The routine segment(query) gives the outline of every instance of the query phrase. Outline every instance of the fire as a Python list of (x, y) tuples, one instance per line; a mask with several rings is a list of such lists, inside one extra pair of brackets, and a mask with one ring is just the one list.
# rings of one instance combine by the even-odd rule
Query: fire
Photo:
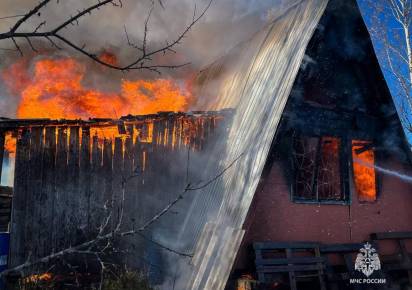
[(355, 152), (358, 148), (359, 150), (370, 143), (365, 142), (353, 140), (352, 143), (353, 169), (355, 187), (360, 201), (376, 201), (376, 175), (374, 167), (375, 163), (375, 158), (373, 149), (367, 149), (360, 153)]
[(116, 55), (110, 52), (106, 51), (104, 51), (104, 52), (100, 54), (99, 59), (104, 62), (112, 65), (116, 65), (118, 63)]
[[(87, 72), (84, 64), (79, 63), (76, 59), (67, 57), (56, 59), (41, 59), (36, 61), (33, 67), (33, 72), (29, 73), (27, 61), (22, 61), (14, 64), (4, 71), (2, 76), (11, 93), (17, 92), (21, 95), (16, 114), (20, 118), (82, 119), (87, 119), (91, 117), (100, 118), (117, 118), (121, 116), (130, 114), (135, 115), (151, 114), (160, 111), (186, 111), (192, 97), (186, 88), (169, 79), (141, 80), (122, 80), (120, 86), (120, 92), (107, 92), (97, 89), (85, 87), (83, 83)], [(100, 57), (108, 62), (116, 62), (115, 56), (105, 52)]]
[(41, 281), (50, 281), (52, 279), (52, 275), (53, 274), (45, 272), (47, 273), (40, 274), (36, 274), (29, 276), (24, 279), (26, 283), (37, 283)]
[(5, 137), (5, 142), (4, 147), (6, 151), (10, 154), (9, 156), (10, 158), (14, 158), (15, 157), (16, 145), (16, 138), (12, 136), (12, 133), (10, 132), (6, 132)]

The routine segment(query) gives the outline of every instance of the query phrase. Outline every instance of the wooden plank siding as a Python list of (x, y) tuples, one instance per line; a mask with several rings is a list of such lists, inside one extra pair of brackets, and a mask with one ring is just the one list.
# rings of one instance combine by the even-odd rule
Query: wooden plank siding
[(2, 171), (4, 155), (5, 137), (5, 132), (4, 130), (0, 130), (0, 183), (1, 181)]
[(26, 203), (27, 192), (28, 188), (28, 180), (27, 175), (30, 169), (29, 162), (30, 138), (30, 133), (29, 129), (23, 129), (19, 134), (17, 139), (16, 152), (15, 174), (14, 183), (14, 191), (12, 203), (11, 232), (13, 232), (10, 237), (10, 245), (11, 245), (9, 257), (9, 265), (12, 267), (19, 265), (25, 262), (26, 253), (25, 252), (25, 246), (26, 242), (25, 237)]
[[(187, 151), (205, 148), (209, 135), (213, 135), (214, 128), (210, 125), (216, 123), (216, 114), (189, 116), (180, 114), (154, 116), (150, 119), (138, 118), (125, 124), (121, 122), (111, 128), (116, 128), (118, 135), (111, 138), (92, 135), (93, 124), (78, 122), (60, 124), (55, 122), (35, 122), (32, 127), (27, 119), (22, 127), (6, 128), (17, 133), (16, 163), (12, 212), (10, 254), (10, 266), (16, 266), (30, 259), (36, 259), (91, 239), (95, 237), (106, 216), (111, 212), (111, 220), (105, 231), (113, 230), (122, 217), (122, 229), (126, 230), (140, 226), (171, 201), (185, 186), (186, 178)], [(143, 241), (133, 241), (126, 239), (125, 243), (138, 247)]]

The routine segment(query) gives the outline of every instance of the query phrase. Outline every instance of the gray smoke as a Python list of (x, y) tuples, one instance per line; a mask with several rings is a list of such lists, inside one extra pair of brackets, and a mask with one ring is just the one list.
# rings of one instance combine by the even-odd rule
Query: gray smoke
[[(162, 77), (172, 77), (176, 79), (186, 79), (200, 69), (225, 53), (238, 43), (248, 38), (259, 29), (274, 12), (272, 7), (281, 7), (282, 0), (269, 1), (265, 0), (214, 0), (208, 12), (175, 49), (176, 53), (171, 52), (154, 60), (158, 63), (170, 63), (175, 64), (188, 62), (192, 64), (184, 69), (169, 71), (163, 71)], [(126, 63), (135, 57), (139, 52), (128, 45), (124, 30), (126, 26), (130, 39), (137, 44), (141, 44), (144, 28), (144, 23), (151, 6), (151, 0), (123, 0), (123, 8), (119, 8), (108, 5), (93, 13), (82, 18), (78, 25), (70, 26), (64, 30), (63, 34), (80, 46), (84, 44), (88, 50), (98, 54), (103, 50), (109, 50), (116, 54), (119, 59), (120, 63)], [(158, 48), (165, 44), (166, 40), (172, 41), (183, 31), (192, 18), (195, 7), (198, 14), (207, 6), (209, 0), (163, 0), (164, 8), (156, 1), (149, 25), (148, 48)], [(88, 78), (84, 83), (98, 89), (111, 91), (116, 90), (120, 79), (125, 77), (134, 79), (160, 77), (155, 73), (144, 71), (131, 72), (126, 76), (120, 72), (103, 70), (76, 52), (64, 46), (64, 50), (58, 51), (50, 47), (50, 43), (44, 40), (38, 40), (33, 42), (36, 47), (41, 49), (47, 57), (66, 55), (79, 57), (88, 67)], [(41, 13), (22, 26), (20, 31), (33, 31), (42, 21), (46, 21), (46, 25), (41, 28), (45, 30), (54, 27), (68, 17), (96, 2), (95, 0), (62, 0), (51, 2)], [(39, 2), (34, 0), (1, 0), (0, 5), (0, 31), (5, 33), (19, 18), (4, 18), (4, 17), (24, 14)], [(0, 116), (13, 117), (18, 96), (11, 96), (0, 77)], [(3, 49), (14, 49), (13, 43), (9, 40), (0, 41), (0, 71), (20, 58), (19, 53)], [(22, 39), (18, 43), (23, 49), (26, 57), (31, 58), (33, 54), (26, 41)]]

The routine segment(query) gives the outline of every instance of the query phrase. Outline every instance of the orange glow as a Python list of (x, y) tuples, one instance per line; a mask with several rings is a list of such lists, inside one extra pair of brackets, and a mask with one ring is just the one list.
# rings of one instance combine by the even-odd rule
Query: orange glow
[(237, 281), (237, 290), (250, 290), (254, 289), (253, 285), (257, 284), (254, 282), (256, 282), (250, 274), (245, 274), (247, 275), (242, 275)]
[[(99, 142), (103, 142), (104, 139), (113, 139), (116, 137), (123, 137), (121, 136), (123, 135), (119, 134), (117, 126), (111, 126), (107, 127), (94, 127), (90, 128), (90, 136), (93, 137), (93, 136), (97, 136), (99, 140)], [(99, 144), (102, 145), (103, 143)], [(126, 135), (123, 136), (126, 137)]]
[(5, 142), (4, 149), (9, 153), (9, 157), (14, 158), (16, 153), (16, 138), (12, 136), (12, 133), (10, 132), (6, 132), (5, 137)]
[(374, 167), (375, 163), (375, 158), (373, 149), (368, 149), (360, 153), (355, 152), (358, 149), (360, 149), (364, 146), (369, 144), (368, 142), (352, 140), (352, 145), (353, 168), (354, 178), (354, 182), (358, 197), (360, 201), (367, 201), (371, 202), (376, 200), (376, 175)]
[[(122, 80), (120, 86), (120, 92), (107, 92), (83, 86), (83, 82), (86, 74), (86, 67), (73, 58), (62, 58), (58, 59), (40, 59), (35, 62), (32, 74), (24, 61), (19, 62), (4, 70), (2, 76), (11, 93), (16, 91), (20, 96), (17, 112), (17, 117), (22, 118), (80, 119), (97, 118), (117, 118), (121, 116), (130, 114), (135, 115), (151, 114), (160, 111), (185, 111), (192, 97), (186, 89), (169, 79), (141, 80)], [(116, 61), (115, 56), (107, 52), (99, 56), (107, 62)]]
[(25, 280), (26, 283), (36, 283), (40, 281), (50, 281), (52, 278), (52, 274), (50, 273), (44, 273), (42, 274), (36, 274), (26, 277)]
[(112, 65), (116, 65), (118, 63), (116, 55), (113, 54), (113, 53), (106, 51), (105, 51), (99, 55), (99, 59), (104, 62)]

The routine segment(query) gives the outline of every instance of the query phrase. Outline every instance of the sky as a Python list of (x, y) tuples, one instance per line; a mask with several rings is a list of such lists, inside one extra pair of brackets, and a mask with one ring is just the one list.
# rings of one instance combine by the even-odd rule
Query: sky
[[(401, 26), (394, 18), (389, 8), (388, 0), (377, 0), (372, 2), (369, 0), (357, 0), (364, 20), (371, 34), (374, 47), (385, 78), (399, 112), (400, 112), (401, 108), (406, 108), (408, 116), (412, 119), (412, 112), (410, 107), (402, 106), (402, 103), (405, 99), (398, 80), (391, 71), (388, 65), (383, 43), (382, 38), (378, 37), (372, 32), (374, 29), (379, 30), (385, 29), (389, 34), (389, 40), (392, 46), (398, 49), (403, 53), (406, 53), (406, 45), (403, 38)], [(397, 69), (406, 77), (407, 75), (407, 66), (403, 64), (395, 54), (392, 54), (391, 56)], [(412, 132), (405, 130), (407, 137), (411, 145), (412, 143)], [(380, 28), (374, 20), (374, 15), (377, 15), (382, 25)], [(378, 7), (382, 7), (382, 11), (377, 8)]]

